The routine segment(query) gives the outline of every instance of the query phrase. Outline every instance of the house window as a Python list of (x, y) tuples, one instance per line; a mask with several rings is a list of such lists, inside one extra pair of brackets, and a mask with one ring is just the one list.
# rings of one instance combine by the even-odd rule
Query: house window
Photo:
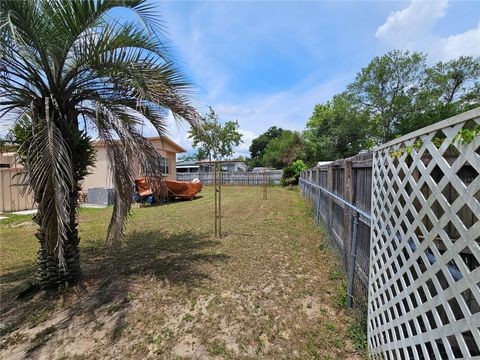
[(165, 175), (169, 174), (169, 172), (168, 159), (161, 156), (160, 157), (159, 161), (160, 163), (160, 167), (163, 174)]

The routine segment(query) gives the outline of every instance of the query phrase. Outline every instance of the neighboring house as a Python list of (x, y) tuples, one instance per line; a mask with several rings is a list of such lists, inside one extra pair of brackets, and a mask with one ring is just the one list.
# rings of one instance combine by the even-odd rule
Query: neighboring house
[[(107, 149), (104, 142), (99, 141), (93, 143), (96, 151), (96, 157), (95, 166), (90, 169), (91, 173), (84, 180), (82, 184), (82, 190), (85, 191), (92, 188), (113, 188), (112, 180), (108, 168)], [(155, 137), (147, 138), (154, 146), (159, 154), (159, 165), (166, 178), (174, 180), (176, 179), (176, 154), (186, 152), (186, 150), (167, 137)], [(141, 174), (136, 175), (141, 176)]]
[[(221, 162), (222, 171), (231, 172), (246, 172), (248, 169), (248, 167), (244, 162), (240, 161), (230, 160), (226, 160)], [(199, 172), (202, 173), (213, 172), (214, 168), (214, 164), (206, 160), (203, 161), (198, 161), (197, 163), (199, 166)]]
[(272, 170), (276, 170), (275, 168), (267, 167), (254, 167), (252, 170), (252, 172), (257, 173), (262, 173), (272, 171)]
[(199, 166), (195, 160), (180, 160), (176, 162), (176, 172), (179, 173), (198, 173), (199, 171)]

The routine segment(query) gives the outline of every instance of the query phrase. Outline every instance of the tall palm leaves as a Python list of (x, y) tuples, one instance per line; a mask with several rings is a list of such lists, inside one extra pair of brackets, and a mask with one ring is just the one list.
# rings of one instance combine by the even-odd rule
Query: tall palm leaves
[[(39, 225), (40, 257), (43, 264), (53, 272), (56, 283), (71, 279), (67, 252), (78, 259), (75, 211), (78, 195), (78, 183), (85, 175), (92, 160), (92, 149), (86, 129), (94, 130), (107, 146), (111, 172), (116, 193), (113, 213), (107, 236), (109, 244), (119, 244), (122, 240), (125, 220), (130, 209), (134, 176), (132, 166), (136, 163), (144, 172), (154, 176), (161, 176), (154, 147), (139, 133), (139, 126), (147, 119), (161, 135), (164, 131), (166, 111), (171, 111), (174, 117), (197, 125), (197, 113), (187, 100), (189, 84), (170, 60), (161, 33), (161, 26), (152, 6), (142, 0), (107, 1), (43, 0), (9, 1), (0, 0), (0, 116), (5, 119), (21, 120), (23, 130), (17, 139), (20, 143), (19, 154), (25, 166), (27, 183), (33, 191), (40, 210), (36, 218)], [(112, 17), (111, 9), (121, 6), (136, 15), (129, 23)], [(45, 283), (49, 283), (48, 276), (44, 276)]]

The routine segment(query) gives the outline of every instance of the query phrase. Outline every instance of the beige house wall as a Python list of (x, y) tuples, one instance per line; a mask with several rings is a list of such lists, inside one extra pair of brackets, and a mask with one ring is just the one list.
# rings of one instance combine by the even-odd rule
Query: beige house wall
[[(108, 168), (107, 148), (102, 144), (98, 142), (95, 146), (96, 150), (96, 159), (95, 166), (90, 169), (91, 174), (86, 177), (82, 185), (82, 190), (86, 191), (90, 188), (102, 187), (103, 188), (113, 188), (112, 180)], [(176, 154), (180, 152), (186, 151), (169, 139), (151, 138), (149, 140), (154, 146), (158, 153), (168, 161), (168, 172), (167, 179), (176, 180)], [(136, 170), (138, 177), (140, 175), (138, 170)]]
[(13, 152), (7, 152), (3, 153), (0, 153), (0, 168), (9, 168), (18, 167), (15, 161), (15, 153)]
[[(22, 169), (14, 163), (15, 157), (15, 153), (0, 153), (0, 163), (11, 167), (0, 168), (0, 212), (4, 212), (17, 211), (31, 209), (36, 207), (33, 198), (32, 194), (23, 194), (20, 187), (18, 185), (19, 177), (15, 175)], [(106, 147), (100, 143), (96, 143), (95, 146), (97, 151), (95, 167), (91, 167), (91, 174), (85, 178), (81, 188), (85, 191), (96, 187), (109, 188), (113, 187), (111, 179), (109, 175)], [(176, 180), (176, 153), (186, 152), (185, 150), (168, 138), (149, 138), (159, 154), (168, 160), (169, 171), (166, 178)]]

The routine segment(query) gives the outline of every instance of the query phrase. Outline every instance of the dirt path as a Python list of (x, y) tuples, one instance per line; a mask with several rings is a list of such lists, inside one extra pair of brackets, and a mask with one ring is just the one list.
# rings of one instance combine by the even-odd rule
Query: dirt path
[[(203, 197), (191, 202), (180, 202), (161, 207), (136, 210), (129, 228), (127, 246), (120, 251), (112, 252), (103, 248), (101, 241), (109, 210), (92, 210), (81, 214), (81, 235), (83, 239), (84, 283), (58, 296), (40, 294), (21, 302), (10, 300), (21, 279), (2, 284), (3, 295), (0, 358), (77, 359), (137, 359), (152, 358), (167, 359), (184, 358), (209, 359), (361, 359), (346, 335), (353, 318), (340, 305), (344, 300), (344, 280), (336, 270), (335, 260), (324, 247), (323, 242), (297, 192), (278, 188), (269, 189), (269, 200), (262, 200), (261, 188), (226, 188), (223, 199), (225, 237), (217, 241), (211, 235), (213, 229), (211, 188), (203, 191)], [(7, 240), (15, 237), (19, 227), (3, 228)], [(34, 231), (32, 224), (20, 230), (25, 234)], [(13, 269), (2, 269), (2, 274), (12, 277)]]

